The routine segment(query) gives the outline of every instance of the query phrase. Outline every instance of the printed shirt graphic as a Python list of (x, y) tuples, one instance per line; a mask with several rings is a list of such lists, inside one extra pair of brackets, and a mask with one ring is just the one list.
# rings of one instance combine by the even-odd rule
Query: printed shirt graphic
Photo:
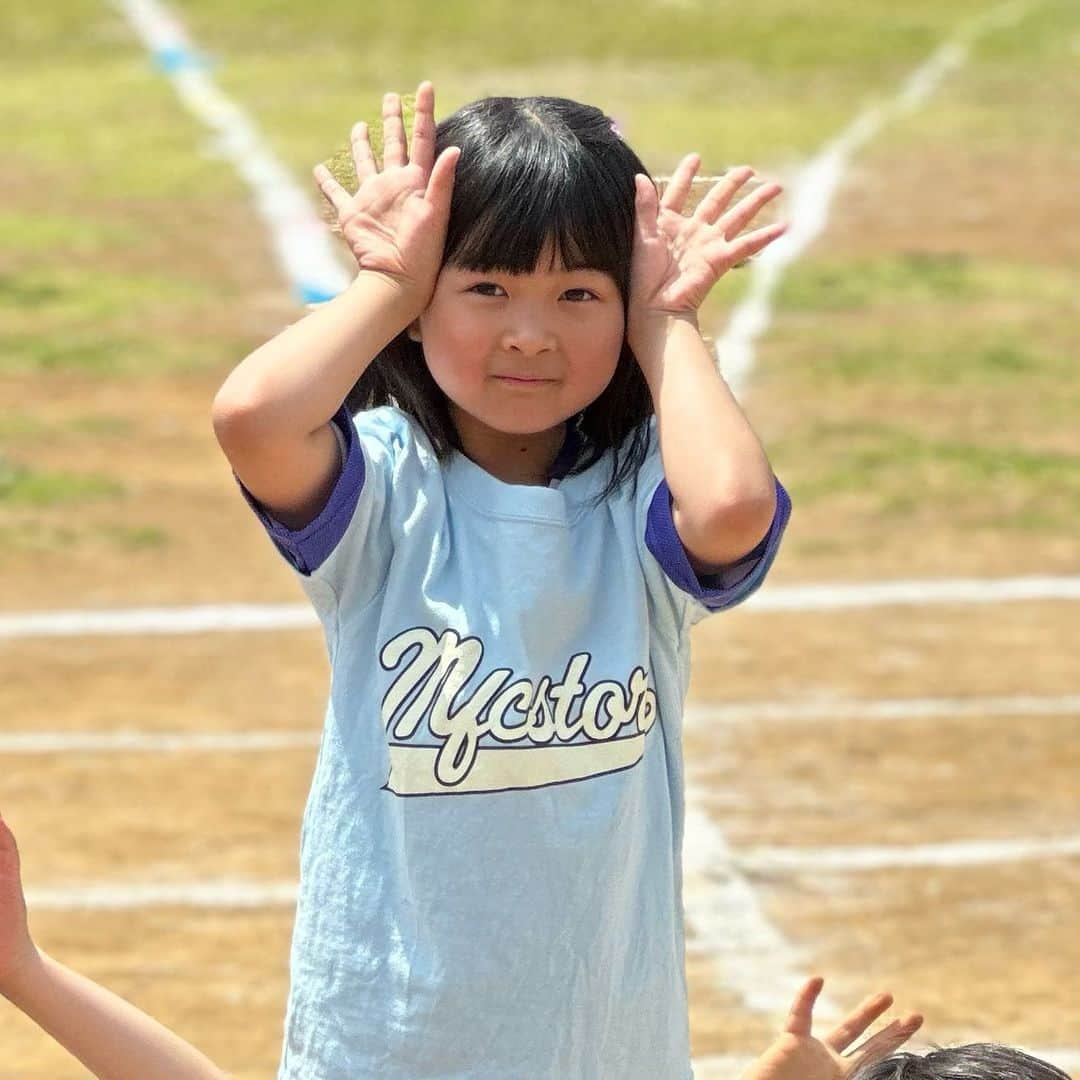
[(705, 615), (738, 604), (762, 583), (788, 520), (791, 501), (778, 482), (778, 510), (769, 534), (740, 566), (699, 581), (675, 532), (653, 417), (648, 455), (636, 483), (594, 509), (588, 502), (608, 480), (610, 454), (576, 477), (564, 475), (576, 451), (572, 425), (548, 487), (505, 484), (459, 453), (441, 466), (419, 424), (393, 405), (351, 414), (343, 407), (335, 418), (345, 463), (327, 506), (308, 527), (294, 532), (277, 523), (239, 486), (320, 615), (331, 663), (331, 683), (319, 753), (300, 833), (300, 879), (280, 1080), (549, 1080), (684, 1080), (691, 1077), (682, 900), (683, 778), (681, 712), (689, 678), (689, 629)]

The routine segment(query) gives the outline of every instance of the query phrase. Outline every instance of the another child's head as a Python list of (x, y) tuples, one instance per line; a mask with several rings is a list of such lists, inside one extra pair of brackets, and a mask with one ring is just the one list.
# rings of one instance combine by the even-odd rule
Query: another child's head
[(974, 1043), (962, 1046), (936, 1049), (922, 1056), (899, 1052), (883, 1060), (858, 1068), (850, 1080), (1069, 1080), (1068, 1075), (1053, 1065), (1011, 1047), (993, 1043)]
[[(539, 434), (567, 420), (577, 423), (586, 443), (573, 471), (580, 471), (635, 432), (622, 462), (615, 461), (609, 491), (638, 470), (648, 444), (642, 423), (654, 412), (650, 392), (624, 335), (635, 224), (635, 174), (648, 172), (601, 109), (554, 97), (495, 97), (470, 103), (437, 124), (436, 156), (449, 146), (460, 146), (442, 268), (429, 308), (375, 359), (348, 398), (353, 410), (394, 403), (419, 419), (440, 458), (461, 447), (455, 421), (462, 411), (493, 429), (512, 434)], [(555, 379), (545, 386), (522, 390), (498, 382), (496, 373)]]

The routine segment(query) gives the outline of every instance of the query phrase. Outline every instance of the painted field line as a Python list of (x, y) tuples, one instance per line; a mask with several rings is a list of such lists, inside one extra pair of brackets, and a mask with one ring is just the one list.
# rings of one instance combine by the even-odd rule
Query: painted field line
[(318, 746), (321, 732), (313, 730), (290, 732), (267, 731), (226, 733), (187, 732), (166, 733), (118, 732), (0, 732), (0, 754), (115, 753), (146, 752), (154, 753), (197, 752), (258, 752)]
[[(957, 716), (1071, 716), (1080, 713), (1080, 694), (1075, 695), (874, 700), (838, 700), (807, 703), (801, 700), (741, 703), (721, 706), (688, 705), (685, 710), (686, 722), (695, 724), (744, 723), (849, 719), (895, 720)], [(143, 752), (156, 753), (195, 752), (254, 752), (318, 746), (320, 729), (293, 731), (180, 732), (100, 731), (0, 732), (0, 754), (115, 753)]]
[[(686, 783), (683, 858), (683, 901), (686, 918), (696, 937), (692, 951), (708, 956), (716, 968), (716, 985), (725, 992), (735, 992), (746, 1009), (767, 1014), (783, 1014), (805, 976), (801, 973), (806, 963), (799, 949), (767, 918), (754, 886), (748, 881), (731, 852), (723, 832), (702, 809), (703, 799), (688, 776)], [(824, 991), (815, 1006), (826, 1019), (841, 1018), (836, 1002)]]
[(25, 891), (29, 910), (135, 910), (155, 907), (244, 908), (295, 906), (298, 889), (297, 882), (258, 882), (222, 878), (203, 881), (143, 884), (138, 882), (38, 888)]
[(348, 286), (350, 280), (331, 242), (333, 235), (319, 216), (309, 195), (297, 185), (286, 166), (280, 162), (243, 109), (221, 92), (208, 73), (209, 61), (195, 49), (177, 17), (157, 0), (112, 0), (141, 38), (159, 69), (172, 83), (183, 104), (215, 134), (208, 151), (229, 161), (254, 194), (256, 211), (268, 227), (276, 258), (299, 303), (306, 304), (330, 300)]
[(1039, 696), (1027, 695), (995, 697), (839, 700), (752, 702), (723, 705), (687, 705), (685, 712), (704, 723), (729, 723), (853, 719), (906, 720), (932, 717), (989, 716), (1069, 716), (1080, 713), (1080, 694)]
[(862, 110), (845, 129), (790, 178), (781, 178), (790, 207), (783, 216), (789, 223), (788, 231), (756, 255), (749, 264), (751, 275), (746, 296), (733, 308), (726, 327), (716, 340), (715, 351), (721, 371), (736, 397), (742, 397), (754, 362), (753, 342), (767, 330), (772, 318), (771, 301), (783, 272), (824, 231), (833, 197), (854, 153), (876, 136), (893, 119), (920, 106), (935, 92), (947, 74), (966, 63), (972, 43), (985, 33), (1019, 22), (1033, 6), (1030, 2), (1008, 2), (967, 22), (906, 80), (899, 92), (890, 101)]
[[(318, 626), (318, 618), (309, 604), (226, 604), (160, 607), (12, 612), (0, 616), (0, 639), (94, 635), (177, 634), (241, 631), (267, 631)], [(1080, 599), (1080, 575), (992, 579), (932, 579), (907, 581), (780, 586), (765, 585), (739, 607), (756, 612), (817, 611), (898, 605), (981, 604), (1036, 600), (1073, 601)]]
[(898, 605), (961, 604), (993, 604), (1012, 601), (1061, 600), (1075, 601), (1080, 598), (1080, 575), (977, 579), (934, 579), (786, 586), (769, 589), (767, 585), (748, 599), (743, 606), (758, 611), (806, 611)]
[(954, 842), (935, 844), (806, 848), (756, 847), (741, 851), (734, 857), (736, 865), (748, 871), (821, 872), (835, 871), (854, 872), (898, 868), (933, 867), (956, 869), (972, 866), (1019, 862), (1080, 855), (1080, 835), (1052, 838)]

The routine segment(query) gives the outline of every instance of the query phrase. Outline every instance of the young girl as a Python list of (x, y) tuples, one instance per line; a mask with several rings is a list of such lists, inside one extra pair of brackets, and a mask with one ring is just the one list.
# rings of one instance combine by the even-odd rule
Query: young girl
[[(228, 1080), (228, 1076), (188, 1043), (120, 997), (70, 969), (37, 948), (30, 936), (16, 841), (6, 822), (0, 817), (0, 994), (16, 1005), (103, 1080)], [(802, 986), (780, 1036), (742, 1076), (743, 1080), (860, 1080), (863, 1068), (873, 1068), (907, 1040), (922, 1022), (919, 1016), (889, 1024), (848, 1055), (840, 1055), (890, 1006), (892, 995), (880, 994), (867, 999), (822, 1041), (811, 1036), (813, 1005), (824, 981), (816, 976)], [(992, 1044), (958, 1048), (957, 1054), (978, 1050), (978, 1061), (1016, 1064), (1022, 1054)], [(1067, 1077), (1046, 1065), (1046, 1071), (1015, 1070), (1017, 1079), (1053, 1080)], [(970, 1075), (944, 1070), (913, 1073), (920, 1080)], [(987, 1080), (996, 1073), (972, 1070), (972, 1080)], [(893, 1073), (875, 1072), (873, 1077), (885, 1080)], [(361, 1074), (336, 1074), (350, 1080)]]
[(435, 127), (433, 87), (420, 84), (409, 155), (398, 96), (385, 96), (383, 169), (377, 168), (363, 123), (352, 134), (359, 189), (351, 196), (320, 165), (314, 172), (359, 267), (355, 282), (341, 295), (256, 350), (229, 375), (213, 402), (214, 430), (250, 505), (295, 573), (321, 618), (333, 670), (322, 740), (301, 830), (300, 879), (280, 1080), (323, 1076), (686, 1078), (690, 1073), (681, 883), (683, 824), (682, 709), (689, 673), (688, 630), (703, 617), (741, 602), (762, 583), (788, 520), (790, 501), (698, 333), (696, 311), (721, 273), (780, 235), (783, 224), (734, 237), (781, 187), (768, 183), (729, 211), (728, 203), (753, 170), (739, 167), (716, 185), (688, 219), (680, 213), (699, 161), (695, 154), (682, 161), (661, 204), (643, 165), (602, 111), (559, 98), (490, 98), (467, 105)]
[(699, 162), (696, 154), (681, 162), (662, 201), (641, 162), (602, 111), (559, 98), (485, 98), (435, 125), (433, 87), (421, 83), (409, 155), (398, 97), (385, 96), (383, 168), (377, 166), (362, 122), (352, 134), (358, 189), (351, 196), (320, 165), (315, 172), (359, 267), (348, 290), (252, 353), (230, 374), (213, 402), (214, 429), (245, 497), (319, 612), (333, 669), (322, 739), (301, 830), (300, 877), (280, 1078), (683, 1078), (691, 1076), (681, 883), (683, 826), (682, 709), (689, 676), (689, 629), (706, 616), (741, 602), (762, 584), (788, 520), (790, 501), (698, 333), (697, 310), (720, 275), (782, 234), (784, 224), (736, 235), (781, 188), (770, 183), (728, 209), (753, 170), (738, 167), (712, 188), (689, 218), (681, 213)]

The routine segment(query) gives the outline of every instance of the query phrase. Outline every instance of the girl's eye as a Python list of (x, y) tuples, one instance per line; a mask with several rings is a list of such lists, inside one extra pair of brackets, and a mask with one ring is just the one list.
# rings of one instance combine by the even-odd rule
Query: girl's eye
[[(500, 290), (501, 286), (492, 282), (479, 282), (470, 287), (468, 291), (484, 296), (492, 297), (498, 294), (484, 290)], [(567, 290), (564, 295), (575, 294), (584, 294), (582, 295), (573, 297), (573, 302), (578, 303), (591, 299), (597, 299), (596, 295), (592, 291), (582, 287)]]

